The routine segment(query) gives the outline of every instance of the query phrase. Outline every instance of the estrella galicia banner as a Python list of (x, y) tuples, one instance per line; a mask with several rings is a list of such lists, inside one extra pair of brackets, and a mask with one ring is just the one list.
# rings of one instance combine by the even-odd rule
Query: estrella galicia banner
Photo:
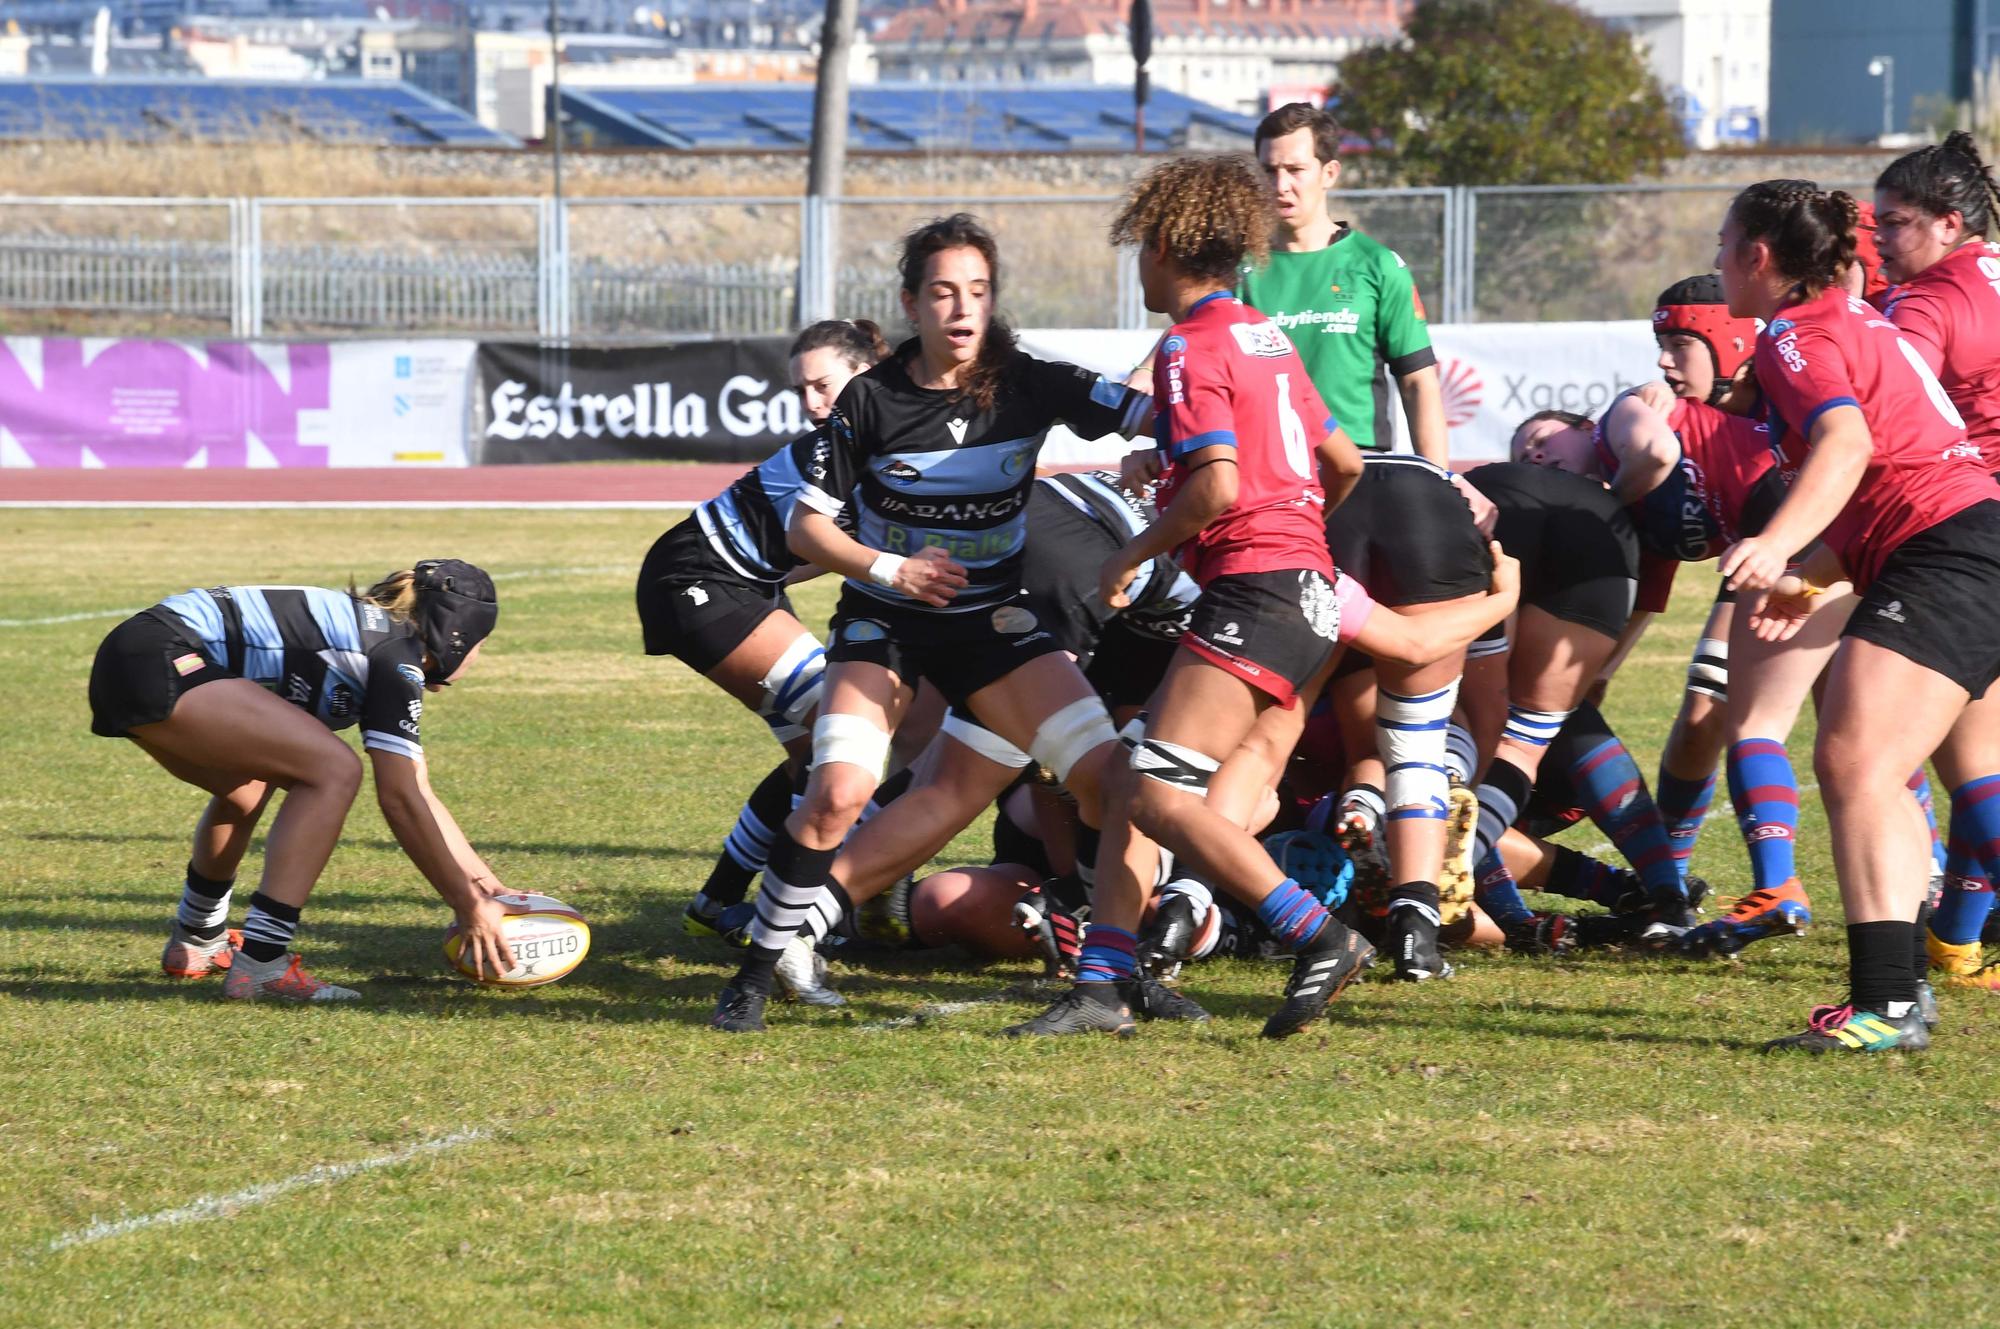
[(527, 343), (481, 343), (477, 353), (478, 386), (472, 455), (478, 463), (530, 463), (602, 460), (758, 461), (809, 428), (801, 401), (790, 387), (784, 337), (613, 347), (550, 347)]

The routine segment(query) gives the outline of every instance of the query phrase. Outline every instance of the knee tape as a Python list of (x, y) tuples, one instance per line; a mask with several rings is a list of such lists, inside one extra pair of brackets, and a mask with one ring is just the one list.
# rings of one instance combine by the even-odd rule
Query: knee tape
[(835, 713), (820, 715), (813, 728), (813, 759), (815, 765), (841, 763), (855, 765), (879, 780), (887, 758), (891, 736), (863, 717)]
[(1457, 690), (1456, 679), (1450, 686), (1413, 697), (1380, 690), (1377, 703), (1378, 748), (1388, 772), (1385, 793), (1389, 820), (1445, 820), (1448, 813), (1449, 775), (1446, 764), (1448, 732)]
[(1135, 721), (1121, 736), (1131, 749), (1130, 767), (1136, 772), (1198, 797), (1206, 797), (1209, 781), (1222, 763), (1196, 750), (1181, 745), (1143, 737), (1142, 729), (1134, 736)]
[(1532, 711), (1510, 703), (1502, 737), (1527, 746), (1546, 748), (1555, 738), (1572, 712), (1568, 710), (1552, 712)]
[(1467, 648), (1466, 657), (1469, 661), (1507, 654), (1511, 648), (1511, 640), (1504, 631), (1495, 636), (1475, 639)]
[(1090, 696), (1069, 703), (1044, 720), (1032, 739), (1029, 750), (1034, 760), (1055, 774), (1059, 781), (1065, 781), (1078, 761), (1092, 750), (1117, 738), (1104, 705), (1098, 697)]
[(1687, 672), (1687, 690), (1711, 697), (1722, 702), (1727, 702), (1728, 666), (1728, 644), (1726, 640), (1703, 637), (1698, 641)]
[(783, 721), (797, 727), (819, 705), (824, 681), (825, 651), (811, 633), (801, 633), (785, 650), (760, 682), (766, 694), (760, 712), (775, 731)]
[(947, 710), (940, 726), (941, 732), (960, 743), (988, 761), (1016, 770), (1026, 768), (1033, 759), (998, 735), (960, 716), (956, 710)]

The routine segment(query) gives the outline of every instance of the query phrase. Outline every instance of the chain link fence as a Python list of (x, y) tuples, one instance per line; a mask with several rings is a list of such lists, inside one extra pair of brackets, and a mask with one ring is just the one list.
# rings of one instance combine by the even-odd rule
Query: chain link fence
[[(1146, 327), (1164, 322), (1142, 310), (1133, 258), (1110, 247), (1107, 230), (1120, 200), (1115, 195), (1023, 195), (975, 199), (923, 196), (826, 200), (823, 224), (807, 225), (805, 200), (776, 198), (543, 198), (154, 200), (0, 198), (0, 325), (12, 331), (114, 335), (289, 337), (444, 334), (601, 341), (784, 334), (825, 300), (840, 317), (871, 317), (895, 335), (906, 328), (894, 263), (902, 234), (936, 215), (973, 211), (1001, 243), (1003, 314), (1019, 327)], [(1595, 321), (1645, 317), (1659, 289), (1712, 265), (1715, 233), (1736, 185), (1339, 190), (1331, 210), (1404, 257), (1436, 322)]]

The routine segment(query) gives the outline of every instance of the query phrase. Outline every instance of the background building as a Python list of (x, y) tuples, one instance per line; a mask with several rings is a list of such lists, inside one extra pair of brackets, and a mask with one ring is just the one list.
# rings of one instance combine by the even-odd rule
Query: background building
[[(1969, 98), (1972, 69), (2000, 54), (2000, 5), (1990, 0), (1930, 0), (1892, 6), (1876, 0), (1772, 0), (1771, 133), (1780, 141), (1806, 143), (1855, 143), (1873, 141), (1884, 133), (1886, 109), (1890, 134), (1920, 132), (1951, 103)], [(1880, 58), (1883, 74), (1870, 75), (1870, 66)]]
[[(1689, 143), (1700, 148), (1757, 142), (1767, 136), (1772, 44), (1772, 0), (1578, 0), (1580, 8), (1629, 33), (1646, 54), (1650, 69), (1677, 108)], [(1820, 0), (1805, 0), (1807, 8), (1820, 9)]]

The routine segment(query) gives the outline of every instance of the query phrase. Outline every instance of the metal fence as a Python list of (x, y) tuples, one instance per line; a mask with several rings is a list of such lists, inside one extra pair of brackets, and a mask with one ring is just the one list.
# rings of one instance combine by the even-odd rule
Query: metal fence
[[(1004, 258), (1001, 309), (1019, 327), (1146, 327), (1162, 321), (1143, 310), (1132, 255), (1112, 250), (1106, 231), (1120, 199), (1110, 195), (1013, 195), (985, 197), (729, 198), (509, 198), (193, 199), (0, 198), (0, 331), (122, 335), (344, 336), (450, 334), (595, 341), (786, 333), (805, 316), (871, 317), (893, 329), (903, 324), (893, 259), (902, 232), (942, 212), (973, 210), (995, 231)], [(1399, 252), (1438, 322), (1596, 320), (1644, 317), (1661, 288), (1712, 263), (1715, 232), (1736, 185), (1339, 190), (1333, 212)]]

